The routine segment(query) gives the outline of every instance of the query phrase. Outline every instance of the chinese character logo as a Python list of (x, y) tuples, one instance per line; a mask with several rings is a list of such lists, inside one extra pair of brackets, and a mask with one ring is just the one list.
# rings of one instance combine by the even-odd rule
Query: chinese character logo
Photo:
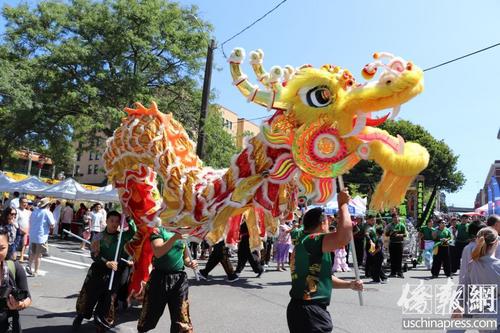
[(497, 308), (497, 290), (498, 286), (494, 284), (474, 284), (468, 286), (468, 300), (467, 298), (468, 312), (470, 314), (497, 314), (498, 309)]
[(432, 289), (432, 285), (424, 285), (423, 281), (421, 281), (420, 284), (416, 285), (407, 284), (403, 285), (403, 292), (400, 298), (397, 303), (398, 306), (402, 307), (403, 314), (432, 314), (432, 300), (433, 294)]
[(435, 285), (434, 293), (435, 307), (435, 314), (445, 315), (449, 315), (455, 313), (464, 314), (464, 309), (463, 305), (465, 296), (464, 287), (463, 285), (457, 285), (453, 284), (452, 280), (448, 280), (446, 284)]

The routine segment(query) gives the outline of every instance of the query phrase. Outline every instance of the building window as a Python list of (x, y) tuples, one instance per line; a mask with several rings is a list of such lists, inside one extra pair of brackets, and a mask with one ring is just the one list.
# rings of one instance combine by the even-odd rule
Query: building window
[(95, 160), (99, 160), (100, 156), (100, 153), (99, 152), (95, 152)]
[(94, 174), (98, 174), (98, 164), (94, 164), (93, 172)]
[(93, 160), (93, 153), (91, 150), (89, 153), (89, 160)]
[(78, 151), (76, 157), (76, 161), (80, 161), (81, 157), (81, 152)]
[(89, 175), (92, 174), (92, 165), (88, 165), (88, 173)]
[(79, 176), (80, 172), (80, 165), (76, 165), (75, 170), (75, 176)]

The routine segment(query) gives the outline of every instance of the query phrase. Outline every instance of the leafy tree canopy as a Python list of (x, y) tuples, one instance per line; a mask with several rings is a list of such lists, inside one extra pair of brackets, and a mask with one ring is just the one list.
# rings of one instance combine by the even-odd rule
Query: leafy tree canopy
[(4, 159), (14, 150), (24, 145), (32, 149), (49, 150), (49, 155), (61, 165), (68, 164), (68, 155), (73, 154), (72, 149), (57, 149), (57, 154), (50, 153), (56, 146), (65, 145), (71, 146), (71, 140), (81, 141), (87, 146), (93, 141), (87, 139), (102, 131), (108, 137), (123, 116), (123, 108), (138, 100), (146, 105), (152, 100), (156, 100), (161, 111), (173, 113), (176, 118), (181, 121), (190, 133), (194, 132), (198, 120), (201, 92), (199, 88), (199, 76), (204, 63), (207, 42), (211, 26), (197, 17), (197, 7), (182, 8), (179, 4), (165, 0), (107, 0), (103, 1), (75, 0), (66, 2), (50, 0), (40, 2), (33, 8), (25, 4), (15, 7), (5, 6), (2, 11), (6, 22), (6, 32), (0, 43), (0, 140), (0, 159)]

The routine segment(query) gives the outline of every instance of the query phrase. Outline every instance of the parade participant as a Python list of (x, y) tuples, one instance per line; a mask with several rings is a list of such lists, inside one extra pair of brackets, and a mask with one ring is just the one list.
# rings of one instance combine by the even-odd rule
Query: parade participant
[(8, 231), (9, 237), (9, 248), (7, 252), (7, 260), (15, 260), (16, 240), (19, 228), (17, 222), (17, 209), (11, 206), (8, 207), (6, 207), (2, 213), (0, 226), (4, 227)]
[(148, 282), (146, 286), (142, 310), (139, 319), (137, 328), (139, 332), (146, 332), (155, 328), (167, 304), (169, 309), (171, 322), (170, 332), (193, 332), (193, 329), (189, 312), (188, 289), (188, 280), (186, 272), (184, 270), (184, 266), (191, 268), (196, 269), (197, 265), (196, 261), (190, 259), (186, 245), (182, 238), (182, 234), (171, 232), (163, 227), (159, 227), (154, 229), (150, 238), (154, 256), (153, 259), (153, 268)]
[(257, 257), (258, 257), (258, 252), (255, 252), (256, 256), (250, 249), (248, 228), (245, 221), (240, 225), (240, 241), (238, 247), (238, 262), (236, 270), (236, 274), (239, 275), (244, 268), (248, 260), (252, 268), (252, 269), (257, 275), (257, 277), (260, 277), (264, 271), (264, 269), (260, 263), (260, 261)]
[(469, 225), (468, 220), (469, 222), (468, 216), (462, 215), (460, 222), (456, 227), (457, 230), (454, 242), (454, 252), (452, 257), (451, 270), (452, 273), (456, 273), (460, 268), (460, 264), (463, 250), (470, 240), (468, 229)]
[(208, 280), (208, 275), (219, 262), (222, 266), (227, 275), (227, 282), (234, 282), (239, 279), (237, 275), (234, 271), (232, 264), (229, 258), (229, 249), (225, 245), (224, 239), (221, 241), (214, 245), (212, 251), (209, 256), (208, 260), (204, 269), (200, 269), (198, 273), (199, 278), (204, 280)]
[(444, 220), (440, 219), (438, 229), (433, 232), (433, 236), (435, 242), (433, 250), (433, 262), (431, 270), (432, 276), (433, 278), (437, 278), (439, 274), (442, 265), (445, 274), (447, 277), (451, 277), (451, 270), (449, 250), (449, 243), (452, 238), (451, 233), (446, 227), (445, 229), (446, 224)]
[[(94, 313), (94, 321), (97, 332), (103, 332), (110, 328), (115, 322), (115, 302), (117, 290), (119, 286), (121, 274), (127, 263), (121, 260), (115, 262), (115, 256), (118, 250), (118, 258), (123, 257), (123, 250), (125, 243), (132, 239), (137, 229), (134, 222), (131, 219), (128, 223), (128, 230), (120, 230), (121, 213), (112, 210), (107, 216), (106, 226), (104, 231), (94, 236), (91, 245), (91, 253), (94, 261), (90, 267), (76, 303), (76, 309), (77, 315), (73, 322), (73, 330), (78, 330), (84, 318), (89, 320)], [(111, 290), (108, 290), (112, 271), (115, 271)], [(122, 233), (120, 243), (118, 244), (121, 231)]]
[(365, 270), (365, 277), (371, 277), (371, 268), (373, 256), (369, 253), (371, 246), (375, 243), (377, 239), (375, 223), (375, 215), (370, 213), (366, 217), (365, 240), (365, 247), (364, 249), (366, 257)]
[[(495, 285), (496, 294), (494, 296), (498, 305), (500, 298), (499, 278), (500, 274), (500, 259), (496, 258), (494, 255), (499, 244), (498, 232), (491, 227), (487, 227), (480, 230), (477, 235), (475, 248), (472, 252), (471, 257), (472, 260), (468, 268), (464, 273), (464, 278), (463, 282), (465, 289), (470, 285)], [(481, 330), (481, 332), (497, 332), (500, 327), (500, 312), (496, 311), (493, 313), (490, 309), (490, 313), (484, 311), (487, 309), (480, 308), (479, 310), (480, 315), (472, 315), (472, 317), (489, 318), (497, 319), (497, 330), (485, 331)], [(454, 315), (455, 318), (461, 315)]]
[(279, 232), (278, 237), (276, 245), (276, 253), (277, 271), (286, 271), (285, 264), (289, 257), (289, 250), (291, 243), (290, 231), (293, 229), (288, 226), (284, 220), (280, 220)]
[(399, 221), (399, 217), (394, 209), (392, 216), (392, 223), (387, 226), (385, 233), (386, 236), (390, 237), (389, 245), (389, 249), (391, 268), (391, 272), (389, 277), (397, 277), (404, 278), (402, 271), (403, 245), (404, 238), (407, 236), (406, 226), (401, 222)]
[[(47, 251), (48, 247), (47, 243), (49, 234), (53, 230), (55, 223), (54, 218), (50, 209), (50, 204), (51, 200), (48, 198), (44, 198), (39, 201), (38, 206), (31, 214), (30, 223), (29, 236), (30, 248), (29, 263), (25, 270), (29, 275), (34, 276), (38, 275), (42, 254)], [(32, 266), (34, 263), (34, 273), (32, 270)]]
[(371, 276), (374, 283), (386, 283), (387, 277), (384, 271), (382, 266), (384, 258), (383, 249), (384, 249), (383, 240), (383, 233), (384, 233), (383, 229), (378, 228), (375, 232), (376, 232), (375, 245), (374, 250), (370, 254), (372, 257), (372, 274)]
[(423, 255), (424, 257), (424, 261), (426, 268), (430, 270), (432, 266), (433, 251), (434, 241), (433, 232), (436, 230), (433, 226), (433, 221), (429, 218), (427, 225), (420, 227), (419, 235), (424, 242), (424, 251)]
[[(14, 333), (21, 332), (21, 327), (19, 319), (19, 311), (31, 306), (31, 298), (28, 287), (27, 279), (23, 267), (18, 263), (7, 259), (7, 254), (9, 245), (9, 234), (7, 229), (3, 225), (0, 229), (0, 289), (6, 288), (10, 288), (18, 290), (15, 295), (11, 293), (12, 294), (7, 295), (6, 303), (3, 304), (3, 308), (0, 308), (0, 332), (3, 333), (8, 331), (10, 326), (9, 318), (12, 318), (12, 332)], [(7, 208), (15, 209), (10, 207)]]
[(305, 213), (303, 220), (304, 232), (294, 249), (294, 254), (291, 266), (292, 287), (290, 291), (291, 300), (287, 308), (287, 321), (290, 332), (331, 332), (333, 327), (330, 315), (327, 308), (330, 302), (332, 288), (333, 284), (331, 272), (332, 263), (330, 253), (334, 250), (345, 246), (350, 241), (352, 230), (352, 225), (347, 205), (351, 196), (344, 190), (338, 194), (339, 220), (336, 233), (328, 233), (329, 225), (322, 208), (314, 208)]
[(20, 250), (20, 257), (19, 261), (24, 263), (24, 256), (26, 251), (26, 247), (28, 243), (29, 223), (31, 215), (31, 211), (28, 205), (28, 201), (26, 197), (22, 197), (20, 200), (20, 206), (17, 210), (17, 223), (19, 227), (18, 236), (19, 234), (18, 246), (18, 250)]
[(363, 223), (363, 217), (358, 215), (355, 219), (355, 225), (353, 228), (353, 233), (355, 248), (356, 255), (359, 266), (363, 265), (364, 252), (365, 242), (365, 235), (367, 227), (366, 223)]

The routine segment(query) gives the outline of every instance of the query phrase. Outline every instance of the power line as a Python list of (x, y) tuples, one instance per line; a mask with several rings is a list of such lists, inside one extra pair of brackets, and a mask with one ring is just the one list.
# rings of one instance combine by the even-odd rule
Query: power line
[(240, 35), (252, 27), (274, 11), (288, 0), (283, 0), (270, 10), (260, 17), (244, 28), (240, 31), (221, 43), (221, 49), (224, 57), (227, 59), (227, 57), (224, 51), (224, 45), (228, 42)]
[(500, 43), (495, 43), (497, 44), (494, 44), (485, 48), (472, 52), (454, 59), (447, 61), (431, 67), (425, 69), (422, 71), (429, 71), (440, 67), (451, 63), (465, 58), (485, 51), (495, 47), (500, 46)]

